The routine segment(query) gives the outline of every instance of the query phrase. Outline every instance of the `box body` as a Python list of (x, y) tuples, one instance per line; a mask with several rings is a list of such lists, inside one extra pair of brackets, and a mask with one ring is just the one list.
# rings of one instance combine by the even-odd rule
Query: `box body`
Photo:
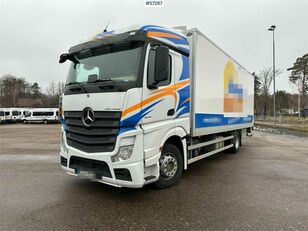
[(232, 58), (228, 55), (205, 36), (197, 29), (188, 30), (191, 55), (190, 54), (191, 97), (191, 106), (190, 110), (191, 126), (191, 136), (197, 136), (245, 128), (253, 127), (254, 89), (254, 77)]

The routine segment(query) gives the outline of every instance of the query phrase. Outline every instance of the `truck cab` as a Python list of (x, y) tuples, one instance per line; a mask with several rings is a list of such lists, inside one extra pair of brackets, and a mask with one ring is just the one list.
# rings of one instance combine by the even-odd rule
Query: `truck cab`
[[(67, 80), (64, 94), (61, 99), (60, 114), (63, 126), (62, 131), (61, 159), (62, 167), (69, 173), (78, 175), (87, 170), (94, 172), (94, 178), (99, 181), (117, 186), (141, 187), (145, 184), (157, 181), (162, 174), (166, 182), (174, 176), (176, 167), (170, 165), (179, 165), (173, 161), (173, 157), (169, 155), (159, 162), (164, 143), (169, 139), (175, 144), (182, 145), (185, 141), (184, 137), (189, 131), (189, 84), (188, 43), (186, 38), (178, 32), (150, 26), (144, 26), (119, 34), (100, 34), (92, 41), (72, 47), (68, 53), (61, 56), (60, 63), (67, 59), (72, 61)], [(169, 166), (169, 171), (160, 171), (160, 165)], [(177, 168), (183, 168), (183, 164)], [(166, 35), (168, 39), (163, 39)]]

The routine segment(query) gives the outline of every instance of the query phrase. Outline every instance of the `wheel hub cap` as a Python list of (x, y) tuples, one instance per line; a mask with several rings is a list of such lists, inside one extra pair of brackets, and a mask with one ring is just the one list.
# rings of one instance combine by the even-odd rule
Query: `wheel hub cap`
[(177, 161), (171, 153), (165, 153), (160, 159), (160, 173), (162, 177), (169, 179), (173, 177), (177, 171)]

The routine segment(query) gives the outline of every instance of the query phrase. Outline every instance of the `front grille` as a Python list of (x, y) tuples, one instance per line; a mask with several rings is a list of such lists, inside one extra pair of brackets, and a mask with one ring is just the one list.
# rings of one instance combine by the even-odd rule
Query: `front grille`
[(66, 125), (66, 130), (67, 144), (73, 147), (86, 152), (109, 152), (113, 151), (115, 146), (117, 135), (119, 131), (120, 123), (121, 112), (103, 111), (95, 111), (94, 114), (95, 117), (94, 122), (91, 127), (88, 127), (83, 124), (82, 117), (82, 111), (66, 111), (64, 114)]
[(89, 159), (73, 156), (71, 156), (70, 159), (69, 164), (69, 168), (75, 169), (75, 171), (76, 173), (82, 171), (87, 171), (95, 173), (95, 177), (100, 180), (103, 176), (111, 178), (112, 176), (109, 168), (107, 163), (103, 161), (100, 161)]

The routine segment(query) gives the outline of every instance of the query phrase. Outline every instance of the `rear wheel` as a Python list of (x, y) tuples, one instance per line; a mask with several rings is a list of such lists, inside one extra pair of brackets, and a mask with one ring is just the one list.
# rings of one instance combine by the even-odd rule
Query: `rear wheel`
[(46, 124), (47, 124), (47, 120), (44, 120), (43, 123)]
[(160, 175), (159, 180), (155, 183), (157, 187), (162, 188), (167, 188), (172, 186), (176, 184), (179, 180), (182, 174), (183, 168), (183, 159), (182, 154), (178, 148), (175, 145), (166, 143), (163, 148), (162, 153), (162, 154), (159, 161), (160, 169)]
[(27, 124), (27, 120), (23, 120), (23, 123), (26, 124)]
[(233, 136), (233, 146), (230, 150), (230, 152), (234, 154), (238, 152), (241, 144), (241, 137), (239, 131), (235, 131), (233, 134), (234, 138)]

